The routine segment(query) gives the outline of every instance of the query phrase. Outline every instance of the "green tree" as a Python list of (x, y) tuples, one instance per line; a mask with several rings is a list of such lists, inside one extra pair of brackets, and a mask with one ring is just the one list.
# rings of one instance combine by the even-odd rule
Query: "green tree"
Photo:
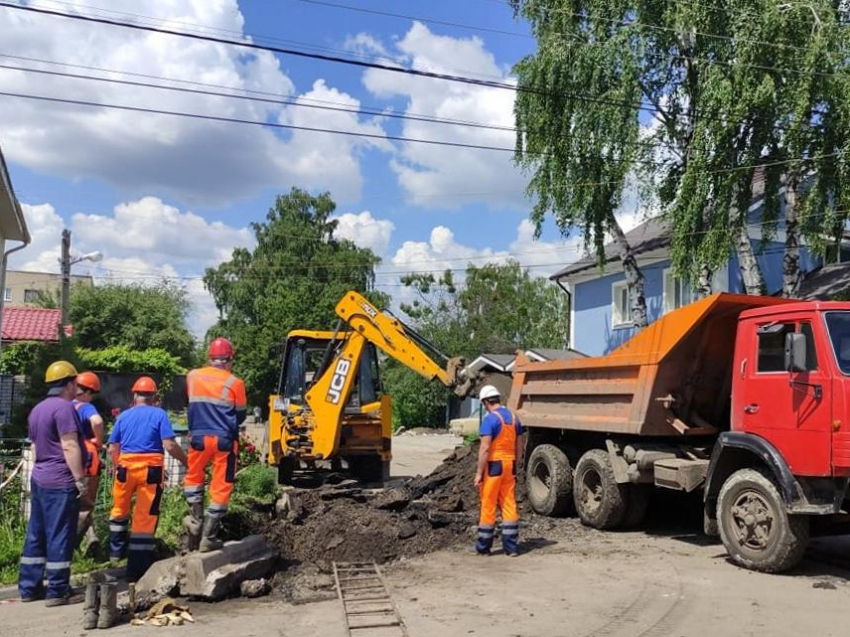
[[(415, 329), (448, 356), (463, 356), (469, 361), (483, 353), (513, 353), (517, 350), (533, 347), (564, 348), (568, 333), (568, 311), (564, 294), (548, 281), (533, 277), (515, 261), (505, 264), (469, 265), (463, 282), (457, 282), (450, 270), (439, 277), (428, 274), (414, 274), (403, 277), (402, 282), (414, 292), (415, 298), (401, 307)], [(397, 364), (385, 367), (385, 385), (394, 398), (394, 424), (409, 427), (442, 422), (451, 393), (440, 385), (422, 378), (411, 370)]]
[(186, 326), (186, 317), (191, 307), (185, 288), (163, 280), (156, 285), (116, 284), (97, 286), (74, 286), (70, 301), (70, 320), (74, 328), (75, 340), (80, 347), (96, 350), (120, 346), (133, 350), (161, 349), (176, 357), (184, 365), (191, 365), (194, 361), (195, 341)]
[[(773, 232), (786, 182), (789, 231), (786, 243), (786, 293), (794, 288), (792, 279), (798, 275), (797, 223), (815, 248), (823, 252), (824, 237), (834, 240), (848, 213), (844, 158), (850, 127), (847, 108), (847, 30), (841, 28), (840, 3), (827, 0), (798, 3), (763, 0), (709, 3), (644, 0), (511, 0), (515, 10), (531, 23), (539, 50), (516, 65), (520, 91), (515, 105), (519, 164), (534, 172), (528, 190), (538, 197), (531, 218), (539, 224), (551, 213), (564, 232), (577, 227), (600, 256), (607, 232), (618, 245), (635, 307), (635, 323), (642, 324), (642, 280), (612, 213), (632, 179), (646, 199), (670, 220), (673, 230), (672, 254), (675, 271), (695, 282), (701, 293), (709, 292), (712, 273), (727, 262), (731, 250), (736, 251), (745, 288), (750, 293), (764, 292), (764, 282), (748, 232), (746, 211), (753, 196), (755, 166), (763, 165), (765, 239)], [(804, 193), (797, 187), (808, 174), (814, 183)]]
[(235, 372), (244, 378), (251, 404), (266, 407), (269, 395), (276, 388), (279, 371), (278, 363), (272, 352), (292, 329), (332, 329), (336, 324), (335, 305), (346, 291), (353, 289), (363, 293), (379, 307), (385, 306), (389, 298), (373, 290), (376, 266), (381, 260), (368, 249), (359, 248), (350, 241), (333, 237), (337, 222), (330, 218), (336, 206), (328, 193), (315, 196), (294, 188), (289, 194), (278, 196), (263, 222), (252, 224), (257, 246), (253, 249), (235, 248), (230, 260), (206, 271), (204, 282), (214, 299), (220, 314), (219, 321), (209, 330), (209, 337), (226, 336), (232, 340), (237, 351)]

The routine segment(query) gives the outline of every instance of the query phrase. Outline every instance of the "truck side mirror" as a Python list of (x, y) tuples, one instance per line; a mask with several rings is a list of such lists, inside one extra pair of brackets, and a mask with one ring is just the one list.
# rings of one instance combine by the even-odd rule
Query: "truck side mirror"
[(807, 344), (805, 335), (801, 333), (787, 333), (785, 340), (785, 370), (791, 372), (803, 372), (807, 370), (806, 361), (807, 363)]

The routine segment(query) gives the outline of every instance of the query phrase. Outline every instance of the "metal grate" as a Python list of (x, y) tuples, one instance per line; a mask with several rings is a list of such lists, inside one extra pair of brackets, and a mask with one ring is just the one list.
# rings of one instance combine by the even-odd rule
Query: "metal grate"
[(352, 637), (383, 636), (394, 636), (409, 637), (403, 621), (391, 597), (382, 574), (375, 562), (333, 562), (333, 569), (337, 592), (342, 605), (348, 634)]

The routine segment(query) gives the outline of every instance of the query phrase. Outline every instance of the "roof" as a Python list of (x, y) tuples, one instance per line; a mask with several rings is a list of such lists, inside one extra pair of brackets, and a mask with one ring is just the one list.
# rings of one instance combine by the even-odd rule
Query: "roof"
[(540, 348), (533, 348), (527, 351), (527, 354), (531, 356), (535, 355), (539, 356), (542, 360), (566, 360), (574, 358), (581, 358), (586, 357), (586, 355), (574, 349), (562, 349)]
[[(61, 311), (57, 309), (52, 309), (21, 307), (4, 307), (2, 318), (2, 333), (0, 337), (4, 341), (22, 341), (26, 340), (45, 341), (58, 341), (58, 325), (61, 319)], [(70, 335), (71, 328), (66, 326), (66, 334)]]
[(802, 299), (830, 299), (842, 294), (850, 293), (850, 262), (829, 264), (812, 271), (805, 276), (800, 286), (798, 297)]
[(30, 241), (30, 237), (21, 207), (15, 195), (2, 151), (0, 148), (0, 228), (4, 239), (22, 241), (28, 244)]
[[(646, 221), (625, 234), (625, 238), (629, 243), (635, 256), (640, 254), (670, 246), (670, 230), (668, 222), (656, 217)], [(581, 259), (567, 266), (549, 277), (552, 281), (568, 277), (599, 266), (599, 261), (595, 254)], [(619, 260), (618, 250), (614, 242), (610, 242), (604, 246), (604, 262), (608, 263)]]
[(478, 371), (486, 367), (490, 367), (502, 372), (507, 372), (510, 364), (514, 362), (515, 354), (481, 354), (468, 365), (467, 368), (474, 371)]

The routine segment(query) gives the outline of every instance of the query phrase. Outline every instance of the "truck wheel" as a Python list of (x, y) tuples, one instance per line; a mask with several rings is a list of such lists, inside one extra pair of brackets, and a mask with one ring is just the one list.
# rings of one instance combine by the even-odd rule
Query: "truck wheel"
[(390, 462), (384, 461), (379, 457), (363, 456), (358, 457), (351, 457), (346, 459), (348, 464), (349, 470), (353, 477), (364, 483), (382, 483), (389, 479)]
[(802, 559), (809, 539), (809, 518), (804, 516), (789, 516), (785, 510), (785, 504), (773, 479), (765, 469), (742, 469), (732, 474), (724, 483), (719, 494), (717, 509), (719, 531), (724, 546), (734, 562), (749, 569), (774, 573), (790, 569)]
[(620, 526), (625, 529), (633, 529), (641, 525), (645, 518), (649, 504), (650, 492), (651, 487), (643, 484), (630, 484), (626, 486), (628, 495), (626, 512)]
[(575, 507), (583, 524), (599, 529), (611, 529), (620, 525), (624, 518), (628, 507), (628, 493), (625, 485), (618, 484), (615, 480), (613, 470), (608, 452), (598, 449), (592, 449), (584, 454), (578, 462), (574, 477), (574, 499)]
[(293, 480), (294, 471), (296, 462), (294, 458), (289, 458), (283, 457), (278, 460), (278, 483), (282, 485), (291, 485)]
[(547, 516), (562, 516), (569, 513), (572, 506), (573, 472), (566, 454), (556, 446), (549, 444), (539, 444), (533, 450), (526, 464), (526, 485), (529, 502), (536, 513)]

